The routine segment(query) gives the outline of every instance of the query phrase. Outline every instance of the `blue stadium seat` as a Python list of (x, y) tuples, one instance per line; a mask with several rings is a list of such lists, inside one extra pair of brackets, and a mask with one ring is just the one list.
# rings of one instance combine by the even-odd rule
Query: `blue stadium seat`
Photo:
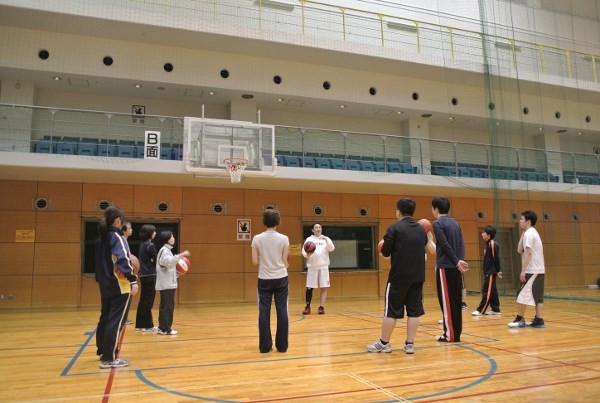
[(51, 153), (54, 151), (53, 148), (53, 144), (51, 140), (47, 139), (39, 139), (41, 140), (37, 140), (34, 146), (34, 149), (36, 153)]
[(470, 168), (471, 172), (471, 176), (474, 178), (482, 178), (484, 177), (484, 173), (483, 169), (479, 168)]
[(87, 139), (83, 138), (78, 146), (77, 151), (77, 155), (93, 156), (97, 155), (97, 142), (91, 139)]
[(400, 173), (402, 172), (402, 168), (400, 164), (397, 162), (387, 162), (387, 171), (393, 173)]
[(458, 176), (461, 177), (472, 177), (472, 172), (470, 168), (464, 167), (459, 167), (458, 170)]
[(58, 143), (57, 143), (55, 151), (57, 154), (74, 155), (76, 154), (77, 150), (77, 144), (76, 142), (72, 142), (64, 141), (64, 140)]
[(315, 158), (315, 160), (317, 168), (328, 169), (330, 169), (331, 168), (329, 159), (318, 157), (320, 158)]
[(600, 177), (591, 177), (591, 184), (594, 185), (600, 185)]
[(98, 156), (115, 157), (117, 156), (118, 152), (117, 141), (115, 140), (107, 140), (109, 141), (103, 140), (105, 141), (101, 141), (98, 145)]
[(518, 172), (514, 171), (506, 171), (506, 179), (509, 180), (517, 180), (518, 178)]
[(359, 171), (361, 170), (361, 167), (358, 161), (354, 160), (348, 160), (346, 164), (346, 166), (348, 170)]
[(414, 166), (410, 164), (400, 164), (401, 172), (403, 173), (416, 174), (417, 172), (417, 167)]
[(359, 161), (359, 164), (362, 171), (368, 171), (373, 172), (375, 169), (373, 162), (369, 161), (365, 161), (363, 160), (364, 161)]
[(316, 163), (314, 158), (310, 157), (304, 157), (303, 160), (303, 167), (308, 168), (316, 168)]
[(374, 161), (374, 170), (377, 172), (386, 172), (386, 168), (385, 163), (380, 161), (376, 161), (375, 163)]
[(300, 167), (300, 158), (297, 156), (284, 156), (283, 155), (284, 159), (285, 166), (290, 167)]
[(161, 146), (161, 152), (160, 159), (165, 160), (172, 160), (173, 158), (173, 148), (170, 144), (166, 143), (162, 143)]
[[(183, 145), (181, 144), (173, 144), (173, 159), (175, 160), (179, 160), (179, 161), (183, 160)], [(268, 156), (269, 162), (269, 164), (271, 164), (270, 159), (271, 161), (270, 153), (267, 157), (267, 155), (262, 156), (266, 159)]]
[(140, 141), (139, 140), (136, 144), (135, 149), (135, 154), (136, 158), (144, 158), (144, 149), (145, 147), (144, 142)]
[(284, 156), (282, 155), (275, 155), (275, 157), (277, 161), (277, 166), (284, 166)]
[(337, 158), (329, 158), (329, 161), (332, 169), (339, 169), (344, 170), (345, 168), (345, 164), (343, 159)]

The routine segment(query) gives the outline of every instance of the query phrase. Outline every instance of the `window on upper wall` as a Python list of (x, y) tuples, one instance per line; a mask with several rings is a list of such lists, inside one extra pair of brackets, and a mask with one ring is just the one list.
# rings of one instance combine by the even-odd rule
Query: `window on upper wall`
[[(330, 253), (330, 270), (334, 271), (353, 270), (372, 270), (377, 268), (376, 252), (374, 235), (377, 229), (376, 225), (372, 224), (356, 225), (347, 225), (332, 223), (326, 223), (320, 222), (323, 228), (323, 234), (329, 237), (333, 242), (335, 246), (335, 250)], [(312, 235), (312, 228), (313, 222), (303, 224), (303, 241), (308, 237)], [(303, 265), (303, 269), (306, 270), (306, 259), (304, 259)]]
[[(156, 236), (154, 239), (155, 244), (157, 243), (161, 232), (167, 230), (172, 231), (175, 235), (176, 241), (173, 252), (177, 253), (179, 242), (180, 244), (179, 231), (179, 222), (170, 223), (164, 222), (152, 222), (152, 220), (141, 222), (132, 222), (133, 233), (128, 239), (130, 250), (133, 255), (138, 256), (139, 250), (140, 242), (139, 234), (141, 227), (146, 224), (153, 224), (156, 228)], [(95, 274), (95, 244), (98, 237), (98, 220), (84, 221), (84, 246), (82, 264), (83, 262), (82, 274)]]

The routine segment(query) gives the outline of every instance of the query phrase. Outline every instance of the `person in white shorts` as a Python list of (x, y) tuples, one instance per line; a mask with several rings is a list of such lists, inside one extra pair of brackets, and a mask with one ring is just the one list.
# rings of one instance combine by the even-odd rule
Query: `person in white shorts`
[[(334, 251), (335, 247), (331, 239), (322, 234), (322, 226), (318, 223), (313, 223), (312, 230), (313, 235), (309, 236), (305, 241), (302, 247), (302, 254), (307, 260), (306, 305), (303, 314), (310, 314), (311, 310), (310, 304), (312, 300), (313, 288), (321, 288), (320, 297), (320, 305), (318, 309), (318, 314), (325, 314), (324, 307), (327, 294), (327, 290), (330, 286), (329, 271), (329, 263), (330, 265), (329, 253)], [(314, 243), (316, 246), (315, 252), (309, 254), (305, 251), (304, 246), (309, 241)]]

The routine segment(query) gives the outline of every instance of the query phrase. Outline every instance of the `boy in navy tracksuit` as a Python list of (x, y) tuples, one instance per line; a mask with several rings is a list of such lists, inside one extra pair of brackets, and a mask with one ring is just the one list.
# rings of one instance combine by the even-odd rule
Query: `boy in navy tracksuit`
[[(496, 278), (502, 278), (502, 273), (500, 268), (499, 247), (494, 240), (496, 233), (496, 229), (492, 226), (486, 226), (481, 235), (486, 242), (483, 261), (484, 281), (482, 287), (482, 299), (477, 309), (471, 315), (478, 316), (483, 314), (492, 315), (500, 315), (500, 304), (496, 284)], [(491, 311), (487, 312), (487, 310), (491, 305)]]
[(125, 367), (129, 361), (118, 359), (118, 345), (123, 325), (126, 319), (127, 310), (132, 295), (137, 294), (138, 290), (137, 278), (133, 271), (133, 265), (129, 256), (129, 250), (126, 239), (119, 233), (124, 219), (123, 213), (119, 208), (111, 206), (105, 210), (104, 217), (98, 225), (99, 237), (96, 243), (95, 269), (101, 295), (101, 313), (96, 334), (97, 353), (101, 361), (100, 368)]

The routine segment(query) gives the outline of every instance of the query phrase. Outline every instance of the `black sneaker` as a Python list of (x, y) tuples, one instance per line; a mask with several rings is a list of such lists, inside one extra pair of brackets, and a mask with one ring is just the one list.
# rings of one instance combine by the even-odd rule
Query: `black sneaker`
[(467, 310), (467, 305), (464, 301), (462, 304), (462, 310)]
[(541, 319), (536, 316), (528, 325), (534, 328), (545, 328), (545, 324), (543, 319)]

